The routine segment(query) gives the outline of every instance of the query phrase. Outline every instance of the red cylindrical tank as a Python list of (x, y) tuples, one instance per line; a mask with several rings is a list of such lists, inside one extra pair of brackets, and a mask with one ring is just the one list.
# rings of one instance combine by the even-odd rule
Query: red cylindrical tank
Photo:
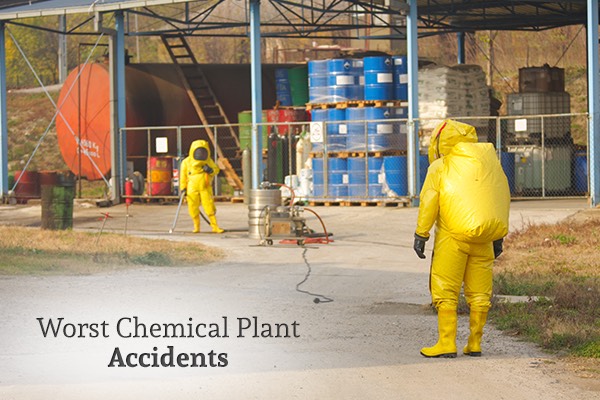
[(59, 180), (58, 172), (54, 171), (39, 171), (39, 184), (41, 189), (41, 186), (53, 186), (57, 184)]
[(148, 161), (147, 176), (148, 186), (147, 193), (152, 196), (161, 195), (171, 195), (172, 191), (172, 187), (173, 159), (169, 157), (149, 157)]
[[(108, 65), (101, 63), (92, 63), (75, 69), (69, 75), (60, 93), (58, 102), (61, 112), (56, 121), (58, 141), (61, 153), (66, 163), (74, 174), (83, 176), (90, 180), (97, 180), (109, 174), (111, 165), (110, 114), (110, 90)], [(125, 70), (127, 127), (146, 126), (158, 126), (199, 125), (200, 121), (173, 64), (140, 64), (127, 66)], [(155, 144), (151, 143), (149, 155), (147, 131), (139, 132), (127, 132), (127, 156), (152, 156)], [(169, 152), (176, 153), (176, 134), (174, 130), (168, 131), (159, 131), (158, 136), (166, 136), (169, 141)], [(82, 72), (78, 82), (77, 77), (81, 68)], [(83, 150), (80, 155), (78, 142)], [(152, 142), (157, 135), (153, 133)]]
[[(294, 125), (280, 124), (286, 122), (297, 122), (306, 121), (306, 111), (303, 109), (273, 109), (271, 110), (266, 110), (267, 118), (267, 122), (279, 123), (276, 130), (279, 135), (287, 135), (291, 130), (291, 133), (296, 134), (302, 131), (302, 127), (299, 125)], [(271, 126), (268, 126), (268, 132), (271, 133)]]
[(40, 190), (39, 173), (35, 171), (15, 171), (15, 182), (19, 181), (15, 189), (15, 194), (16, 198), (19, 203), (27, 203), (28, 199), (40, 198)]

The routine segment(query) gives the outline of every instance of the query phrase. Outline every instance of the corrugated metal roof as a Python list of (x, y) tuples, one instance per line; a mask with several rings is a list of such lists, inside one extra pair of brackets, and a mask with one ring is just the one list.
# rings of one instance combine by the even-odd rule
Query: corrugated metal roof
[[(492, 30), (539, 29), (585, 23), (587, 15), (586, 0), (547, 1), (539, 0), (418, 0), (418, 12), (423, 30), (461, 31)], [(52, 15), (103, 12), (157, 5), (191, 2), (208, 2), (209, 0), (66, 0), (7, 0), (13, 6), (0, 8), (0, 20), (7, 20)], [(333, 0), (286, 0), (287, 5), (311, 8), (313, 3), (323, 4)], [(375, 4), (380, 4), (380, 0), (347, 0), (348, 3), (364, 3), (364, 7)], [(274, 4), (280, 0), (271, 0)]]
[(419, 20), (428, 28), (460, 31), (481, 30), (541, 29), (560, 26), (585, 23), (587, 16), (586, 0), (547, 1), (539, 0), (532, 1), (514, 0), (418, 0), (418, 7)]
[(13, 1), (18, 4), (10, 7), (0, 9), (0, 20), (6, 20), (45, 16), (56, 15), (62, 15), (82, 13), (88, 13), (112, 11), (126, 9), (158, 5), (182, 3), (194, 1), (192, 0), (48, 0), (44, 1)]

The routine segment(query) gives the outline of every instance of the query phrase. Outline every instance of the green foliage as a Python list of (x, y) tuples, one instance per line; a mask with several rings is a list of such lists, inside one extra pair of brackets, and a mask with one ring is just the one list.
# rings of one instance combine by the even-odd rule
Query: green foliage
[(600, 337), (579, 346), (574, 349), (573, 354), (577, 356), (592, 358), (600, 358)]
[(562, 245), (571, 245), (576, 243), (576, 237), (562, 234), (558, 234), (551, 237), (556, 240)]
[[(553, 277), (543, 290), (543, 280), (538, 276), (534, 278), (535, 283), (529, 281), (528, 276), (519, 276), (523, 288), (529, 286), (529, 291), (534, 287), (545, 292), (549, 297), (520, 303), (497, 303), (492, 310), (492, 319), (498, 328), (514, 334), (521, 335), (549, 350), (558, 351), (568, 351), (575, 355), (587, 357), (600, 357), (600, 351), (600, 295), (600, 283), (596, 277), (565, 277), (558, 281)], [(506, 277), (495, 281), (506, 283)], [(529, 296), (537, 292), (529, 292)]]
[(494, 291), (496, 294), (517, 296), (546, 296), (553, 292), (552, 290), (556, 283), (554, 280), (546, 277), (530, 276), (525, 277), (508, 273), (501, 273), (494, 276)]

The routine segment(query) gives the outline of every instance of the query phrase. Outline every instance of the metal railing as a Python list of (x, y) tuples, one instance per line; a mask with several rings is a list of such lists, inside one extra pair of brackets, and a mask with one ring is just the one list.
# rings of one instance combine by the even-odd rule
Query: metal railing
[[(408, 201), (408, 170), (406, 166), (407, 118), (397, 119), (307, 122), (264, 122), (258, 125), (262, 134), (263, 161), (261, 175), (267, 180), (286, 184), (295, 188), (298, 197), (316, 200), (353, 201)], [(513, 198), (559, 198), (588, 196), (587, 114), (566, 114), (486, 117), (458, 117), (453, 119), (476, 126), (480, 142), (493, 143), (507, 177)], [(124, 128), (120, 134), (127, 134), (128, 160), (136, 171), (141, 171), (150, 186), (155, 183), (147, 173), (149, 157), (171, 157), (175, 166), (184, 158), (192, 141), (199, 139), (209, 140), (203, 133), (208, 127), (214, 132), (213, 157), (218, 162), (217, 144), (223, 147), (228, 145), (219, 136), (219, 130), (234, 129), (240, 140), (239, 159), (243, 150), (251, 147), (252, 124), (230, 124), (232, 125), (149, 127)], [(442, 119), (422, 119), (418, 119), (420, 153), (418, 159), (421, 171), (417, 181), (422, 185), (428, 164), (426, 155), (432, 130)], [(215, 180), (214, 194), (238, 194), (224, 189), (223, 180)], [(321, 141), (313, 144), (318, 138), (320, 132)], [(175, 186), (172, 195), (176, 195)]]

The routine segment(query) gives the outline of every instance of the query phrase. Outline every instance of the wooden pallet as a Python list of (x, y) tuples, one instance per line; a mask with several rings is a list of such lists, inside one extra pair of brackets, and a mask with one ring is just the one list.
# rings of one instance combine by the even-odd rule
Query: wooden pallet
[(353, 100), (351, 101), (340, 102), (326, 103), (309, 103), (305, 106), (307, 110), (318, 109), (326, 109), (335, 108), (342, 109), (354, 107), (360, 108), (363, 107), (408, 107), (408, 102), (404, 101), (396, 100)]
[(232, 197), (231, 199), (231, 203), (237, 203), (237, 204), (245, 202), (244, 201), (244, 197)]
[(396, 207), (401, 206), (405, 207), (410, 205), (410, 199), (408, 198), (373, 199), (364, 198), (366, 199), (353, 198), (353, 199), (340, 200), (324, 199), (310, 199), (307, 203), (311, 206), (331, 206), (354, 207)]
[(328, 206), (326, 207), (333, 206), (340, 206), (343, 202), (344, 201), (334, 200), (311, 200), (308, 202), (310, 206)]
[[(357, 152), (352, 151), (336, 152), (328, 152), (327, 155), (330, 158), (347, 158), (351, 157), (360, 158), (373, 157), (396, 156), (401, 156), (406, 155), (407, 152), (404, 150), (387, 150), (383, 151)], [(323, 152), (315, 152), (309, 154), (309, 158), (323, 158), (324, 154)]]
[(357, 206), (364, 207), (372, 207), (376, 206), (383, 207), (390, 207), (407, 206), (409, 203), (408, 199), (397, 199), (393, 200), (351, 200), (343, 202), (342, 206), (351, 207)]

